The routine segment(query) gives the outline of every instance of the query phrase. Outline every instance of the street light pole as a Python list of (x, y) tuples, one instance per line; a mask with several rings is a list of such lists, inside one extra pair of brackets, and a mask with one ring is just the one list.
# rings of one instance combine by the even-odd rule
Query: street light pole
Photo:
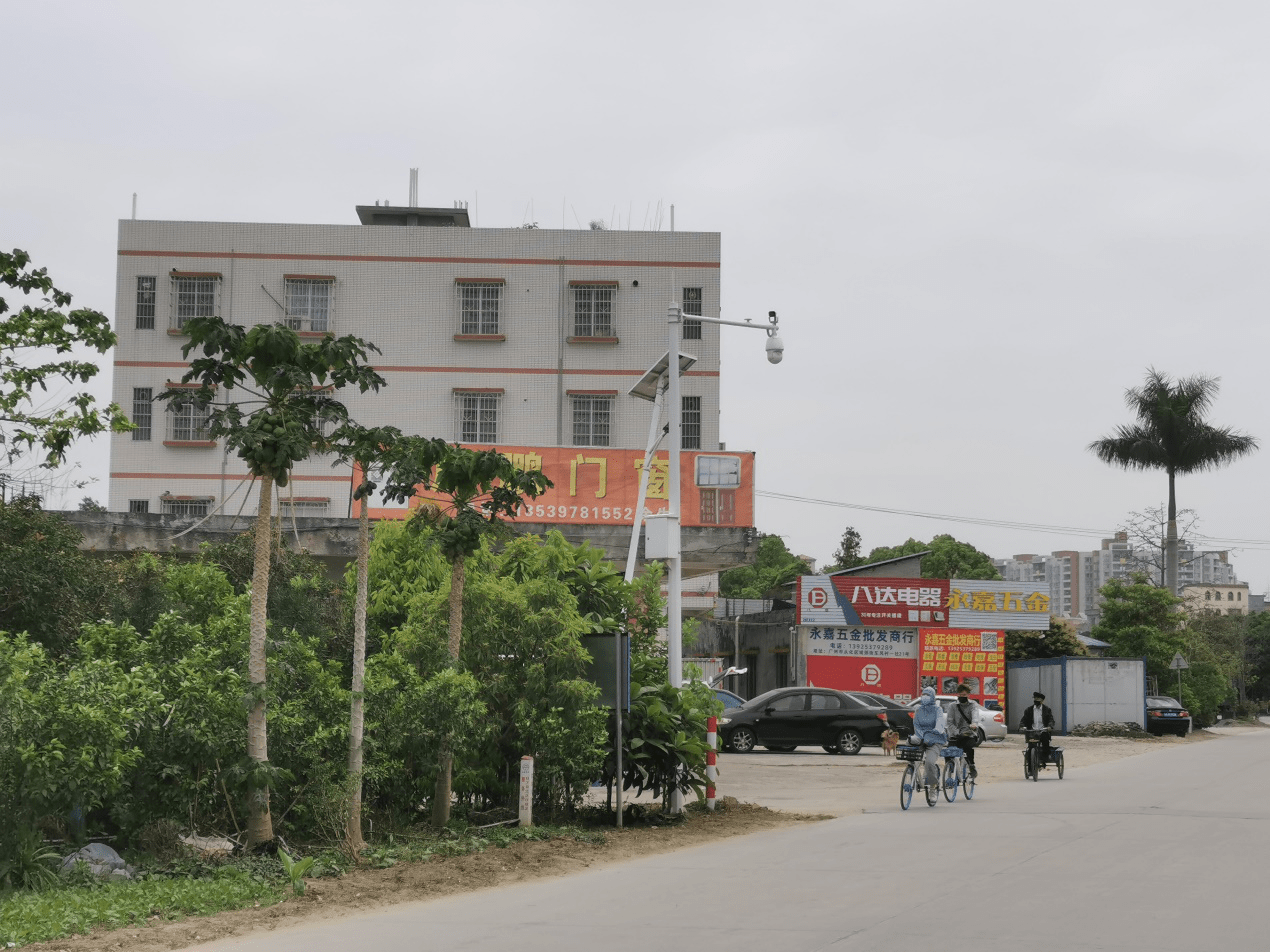
[(682, 560), (680, 528), (682, 523), (681, 504), (681, 438), (682, 408), (680, 392), (679, 337), (682, 325), (682, 309), (673, 301), (668, 308), (668, 351), (669, 357), (667, 398), (669, 406), (669, 469), (668, 473), (669, 487), (668, 510), (672, 557), (667, 559), (668, 665), (668, 681), (675, 688), (682, 687)]
[[(649, 369), (629, 393), (654, 404), (641, 480), (639, 500), (634, 516), (625, 575), (628, 582), (632, 579), (641, 523), (645, 520), (643, 509), (644, 492), (656, 442), (657, 426), (660, 419), (659, 404), (664, 393), (668, 418), (668, 510), (650, 517), (645, 539), (645, 557), (663, 560), (667, 570), (667, 644), (668, 682), (676, 689), (682, 688), (682, 554), (681, 543), (682, 497), (681, 487), (682, 399), (680, 393), (680, 375), (695, 363), (697, 358), (680, 353), (680, 337), (684, 316), (679, 304), (672, 302), (667, 309), (668, 353)], [(765, 348), (768, 361), (774, 364), (781, 362), (784, 348), (775, 311), (769, 311), (767, 324), (730, 321), (693, 314), (692, 320), (705, 323), (764, 329), (768, 338)], [(670, 803), (671, 811), (677, 813), (683, 808), (679, 790), (672, 790)], [(657, 522), (655, 555), (653, 525), (654, 518)]]

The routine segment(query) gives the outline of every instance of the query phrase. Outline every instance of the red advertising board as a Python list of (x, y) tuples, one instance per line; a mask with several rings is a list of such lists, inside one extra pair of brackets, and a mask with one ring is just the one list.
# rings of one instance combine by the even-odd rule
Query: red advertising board
[(917, 680), (917, 660), (909, 658), (887, 658), (811, 655), (806, 658), (808, 685), (848, 691), (865, 691), (888, 695), (902, 701), (909, 700), (914, 696)]
[(1004, 701), (1005, 685), (1004, 640), (999, 630), (943, 629), (920, 629), (920, 674), (922, 686), (933, 685), (940, 694), (955, 694), (960, 683), (969, 685), (972, 698), (981, 702), (989, 698)]
[[(497, 449), (521, 469), (543, 471), (554, 485), (535, 500), (527, 500), (515, 518), (515, 522), (588, 525), (631, 525), (634, 519), (641, 471), (645, 455), (643, 450), (564, 447), (496, 447), (469, 445), (469, 449)], [(754, 452), (701, 452), (693, 451), (681, 453), (681, 525), (688, 527), (734, 526), (751, 527), (754, 523)], [(669, 455), (654, 453), (644, 509), (645, 515), (667, 511), (669, 503)], [(402, 519), (410, 516), (410, 510), (371, 507), (371, 519)], [(435, 497), (421, 490), (411, 503), (412, 508)], [(359, 516), (359, 503), (354, 502), (352, 516)]]
[(797, 623), (801, 625), (933, 627), (947, 626), (948, 579), (886, 578), (840, 575), (836, 576), (804, 576), (799, 578)]

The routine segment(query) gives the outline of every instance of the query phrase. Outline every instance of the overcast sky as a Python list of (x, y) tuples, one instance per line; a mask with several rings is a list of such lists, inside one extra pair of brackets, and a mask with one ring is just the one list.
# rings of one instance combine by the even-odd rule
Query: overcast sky
[[(1266, 395), (1270, 117), (1270, 6), (1260, 2), (751, 2), (422, 2), (8, 2), (0, 38), (7, 87), (0, 110), (0, 246), (25, 248), (80, 305), (113, 313), (117, 219), (129, 217), (135, 191), (139, 219), (355, 223), (354, 205), (407, 200), (408, 168), (419, 167), (421, 205), (466, 201), (479, 226), (582, 227), (597, 217), (616, 227), (668, 229), (672, 203), (676, 229), (721, 232), (723, 318), (781, 316), (786, 355), (779, 367), (765, 363), (762, 335), (724, 328), (721, 439), (758, 453), (757, 527), (782, 536), (793, 551), (828, 560), (848, 524), (862, 532), (864, 549), (948, 532), (994, 556), (1094, 548), (1132, 513), (1166, 501), (1166, 476), (1110, 469), (1085, 448), (1131, 418), (1122, 397), (1153, 366), (1172, 375), (1218, 375), (1222, 387), (1210, 419), (1270, 442)], [(1224, 470), (1179, 478), (1178, 505), (1197, 510), (1203, 548), (1230, 548), (1237, 573), (1257, 594), (1270, 588), (1270, 446)], [(105, 500), (109, 453), (104, 440), (75, 451), (83, 473), (99, 481), (82, 492)]]

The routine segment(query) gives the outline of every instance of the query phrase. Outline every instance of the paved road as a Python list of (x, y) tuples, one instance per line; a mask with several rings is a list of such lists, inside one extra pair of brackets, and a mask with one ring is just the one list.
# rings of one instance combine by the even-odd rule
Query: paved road
[(650, 949), (724, 949), (730, 952), (874, 952), (877, 948), (1073, 950), (1177, 952), (1264, 948), (1263, 869), (1270, 847), (1270, 730), (1203, 743), (1165, 747), (1142, 755), (1068, 771), (1065, 780), (986, 785), (974, 801), (900, 810), (897, 797), (874, 812), (760, 834), (568, 876), (213, 944), (203, 948), (241, 952), (325, 952), (329, 950), (485, 950), (646, 952)]

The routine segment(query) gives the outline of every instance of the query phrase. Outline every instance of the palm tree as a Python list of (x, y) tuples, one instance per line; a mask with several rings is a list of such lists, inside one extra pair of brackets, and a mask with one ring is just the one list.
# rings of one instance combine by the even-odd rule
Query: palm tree
[(1126, 402), (1137, 418), (1137, 423), (1119, 426), (1114, 435), (1095, 440), (1088, 447), (1102, 461), (1128, 469), (1160, 469), (1168, 473), (1168, 519), (1165, 560), (1167, 590), (1176, 596), (1178, 584), (1177, 511), (1175, 493), (1175, 475), (1215, 469), (1257, 449), (1258, 441), (1253, 437), (1206, 423), (1203, 417), (1217, 395), (1219, 378), (1195, 376), (1174, 380), (1150, 367), (1143, 386), (1126, 390)]

